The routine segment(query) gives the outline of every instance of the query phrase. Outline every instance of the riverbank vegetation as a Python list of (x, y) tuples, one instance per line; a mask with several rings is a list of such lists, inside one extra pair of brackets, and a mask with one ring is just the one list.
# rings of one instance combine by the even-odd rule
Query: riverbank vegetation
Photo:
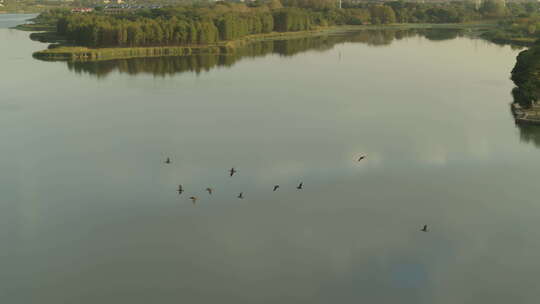
[[(393, 40), (416, 36), (422, 36), (430, 40), (441, 40), (452, 39), (464, 35), (471, 35), (471, 27), (444, 25), (437, 26), (429, 25), (398, 25), (394, 26), (347, 26), (327, 28), (323, 30), (311, 31), (275, 33), (264, 35), (247, 36), (239, 40), (209, 45), (140, 47), (118, 48), (102, 48), (72, 47), (66, 46), (53, 48), (35, 53), (33, 57), (44, 60), (62, 60), (75, 62), (100, 61), (148, 57), (202, 55), (209, 55), (239, 58), (247, 56), (251, 57), (273, 53), (288, 56), (311, 49), (318, 50), (323, 50), (333, 47), (336, 43), (351, 42), (363, 43), (375, 46), (391, 44)], [(258, 52), (263, 49), (266, 52)]]
[(485, 37), (495, 42), (513, 44), (528, 46), (533, 44), (540, 35), (540, 15), (535, 13), (536, 14), (520, 15), (517, 17), (504, 19), (499, 21), (496, 26), (486, 33)]
[(66, 11), (57, 10), (41, 14), (40, 18), (47, 23), (56, 22), (57, 36), (61, 36), (74, 45), (94, 48), (111, 47), (172, 46), (206, 45), (239, 39), (249, 35), (267, 34), (273, 32), (290, 32), (311, 30), (331, 26), (354, 25), (372, 25), (402, 23), (464, 23), (505, 18), (520, 11), (538, 10), (539, 6), (535, 3), (530, 7), (515, 3), (521, 10), (507, 8), (498, 0), (489, 0), (477, 9), (472, 2), (424, 3), (393, 1), (380, 4), (367, 2), (357, 3), (344, 2), (344, 9), (338, 9), (334, 0), (271, 0), (266, 2), (258, 1), (248, 4), (220, 2), (187, 6), (179, 6), (156, 9), (117, 10), (112, 13), (102, 9), (97, 9), (90, 13), (73, 13)]
[[(540, 40), (536, 40), (527, 50), (520, 52), (516, 59), (516, 63), (511, 72), (511, 78), (515, 85), (512, 91), (514, 102), (511, 107), (517, 123), (520, 125), (540, 125), (540, 106), (538, 103), (540, 96)], [(536, 39), (536, 26), (535, 21), (530, 20), (521, 24), (529, 24), (531, 28), (526, 32), (531, 39)], [(518, 33), (524, 30), (524, 26), (515, 26)]]
[(512, 92), (515, 101), (525, 108), (530, 108), (535, 101), (540, 97), (540, 43), (536, 42), (533, 46), (519, 54), (517, 58), (516, 63), (511, 73), (511, 78), (516, 86)]

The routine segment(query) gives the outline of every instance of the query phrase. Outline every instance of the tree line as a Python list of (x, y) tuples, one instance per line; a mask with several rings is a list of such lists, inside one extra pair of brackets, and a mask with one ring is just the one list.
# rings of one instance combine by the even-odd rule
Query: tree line
[(246, 35), (271, 32), (274, 28), (272, 15), (266, 13), (245, 15), (229, 13), (217, 19), (193, 19), (172, 17), (168, 18), (162, 16), (155, 18), (142, 17), (130, 18), (93, 14), (74, 14), (58, 20), (57, 29), (58, 33), (77, 44), (96, 47), (127, 46), (151, 46), (197, 44), (209, 44), (221, 41), (237, 39)]
[(516, 86), (513, 90), (512, 93), (515, 102), (517, 102), (523, 107), (528, 108), (539, 99), (540, 95), (540, 42), (537, 41), (534, 45), (527, 50), (520, 52), (517, 58), (516, 63), (511, 73), (511, 78)]

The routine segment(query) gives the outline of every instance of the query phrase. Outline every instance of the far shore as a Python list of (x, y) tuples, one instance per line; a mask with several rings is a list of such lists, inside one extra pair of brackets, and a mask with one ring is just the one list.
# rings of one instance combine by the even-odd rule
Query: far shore
[(38, 14), (42, 11), (27, 11), (21, 10), (23, 11), (0, 11), (0, 14), (6, 14), (21, 15), (34, 14)]

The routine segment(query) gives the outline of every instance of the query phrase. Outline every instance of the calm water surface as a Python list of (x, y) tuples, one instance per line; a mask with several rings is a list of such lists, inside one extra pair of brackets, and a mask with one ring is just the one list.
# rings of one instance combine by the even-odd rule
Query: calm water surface
[[(162, 58), (79, 64), (37, 61), (30, 54), (47, 46), (28, 39), (28, 33), (7, 29), (14, 15), (0, 16), (0, 186), (0, 303), (20, 304), (95, 303), (105, 304), (188, 303), (537, 303), (540, 295), (540, 209), (538, 186), (540, 170), (538, 129), (517, 129), (509, 112), (512, 84), (508, 77), (518, 51), (460, 35), (437, 39), (428, 34), (405, 34), (370, 32), (306, 45), (282, 42), (232, 58)], [(360, 164), (354, 161), (359, 154), (368, 153), (368, 160)], [(229, 178), (226, 171), (234, 165), (239, 175)], [(187, 191), (179, 197), (174, 189), (181, 183)], [(423, 223), (431, 226), (429, 234), (418, 231)], [(303, 191), (294, 189), (299, 180), (305, 182)], [(200, 197), (195, 206), (187, 198), (192, 195)], [(203, 190), (210, 185), (215, 191), (211, 197)], [(162, 164), (167, 155), (174, 159), (171, 165)], [(281, 184), (279, 191), (271, 192), (274, 184)], [(245, 200), (235, 199), (242, 190)]]

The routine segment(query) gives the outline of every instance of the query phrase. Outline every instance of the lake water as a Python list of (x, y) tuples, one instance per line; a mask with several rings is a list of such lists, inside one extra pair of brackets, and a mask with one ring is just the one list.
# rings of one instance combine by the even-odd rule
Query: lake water
[[(230, 57), (155, 58), (87, 63), (46, 62), (33, 59), (31, 54), (47, 45), (29, 40), (29, 33), (6, 29), (26, 16), (0, 15), (0, 181), (0, 303), (18, 304), (98, 303), (103, 304), (192, 303), (487, 303), (537, 303), (540, 292), (540, 245), (539, 158), (540, 133), (537, 128), (517, 129), (509, 109), (512, 85), (509, 76), (519, 50), (444, 31), (369, 31), (309, 39), (263, 43)], [(238, 174), (229, 178), (228, 171), (234, 165)], [(179, 196), (175, 190), (180, 183), (186, 191)], [(355, 161), (363, 152), (369, 156), (363, 162)], [(423, 224), (429, 225), (429, 233), (419, 231)], [(199, 198), (195, 205), (188, 199), (191, 195)], [(211, 197), (204, 188), (214, 188)], [(302, 180), (303, 190), (294, 188)], [(235, 198), (244, 191), (244, 200)], [(172, 164), (162, 163), (171, 156)]]

